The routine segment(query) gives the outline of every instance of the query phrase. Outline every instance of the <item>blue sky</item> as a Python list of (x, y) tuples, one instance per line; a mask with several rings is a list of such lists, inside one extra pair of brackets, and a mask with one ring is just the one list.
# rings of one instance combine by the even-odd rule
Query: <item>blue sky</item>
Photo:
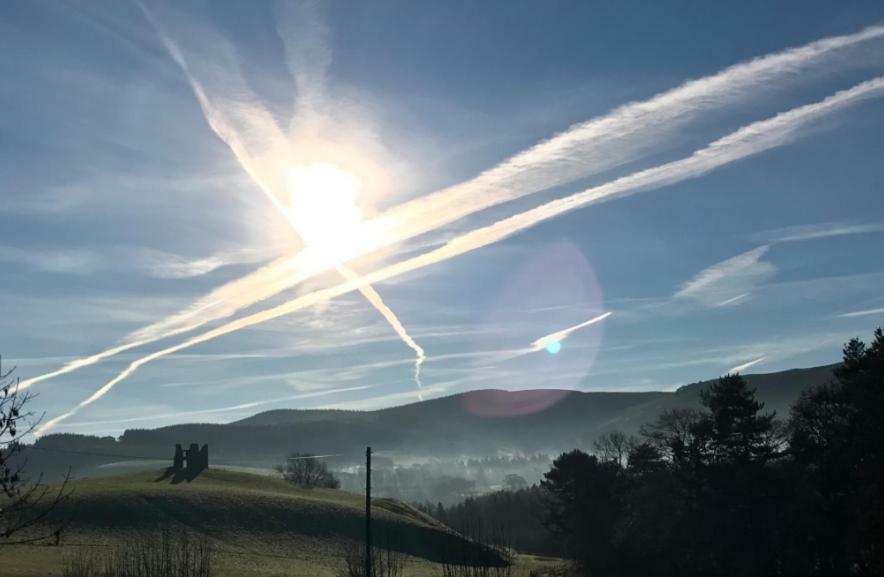
[[(420, 3), (62, 2), (5, 3), (0, 10), (0, 231), (2, 356), (24, 381), (123, 344), (127, 350), (33, 384), (34, 406), (48, 420), (64, 415), (139, 359), (235, 320), (342, 283), (341, 273), (324, 265), (297, 282), (277, 270), (274, 290), (266, 289), (266, 268), (311, 246), (285, 218), (287, 191), (280, 175), (288, 166), (334, 165), (358, 177), (362, 222), (393, 222), (392, 229), (340, 243), (355, 277), (380, 271), (373, 287), (426, 358), (421, 368), (422, 393), (414, 383), (415, 353), (363, 293), (351, 291), (150, 360), (50, 429), (116, 435), (126, 428), (189, 421), (225, 422), (273, 407), (375, 408), (479, 388), (667, 389), (734, 370), (763, 372), (835, 362), (842, 342), (884, 324), (884, 86), (884, 10), (878, 2), (713, 3), (501, 2)], [(536, 341), (609, 312), (609, 316), (557, 338), (562, 350), (552, 355)], [(395, 275), (387, 267), (436, 249), (444, 255)], [(593, 198), (563, 209), (547, 203), (589, 190)], [(350, 234), (308, 214), (336, 240)]]

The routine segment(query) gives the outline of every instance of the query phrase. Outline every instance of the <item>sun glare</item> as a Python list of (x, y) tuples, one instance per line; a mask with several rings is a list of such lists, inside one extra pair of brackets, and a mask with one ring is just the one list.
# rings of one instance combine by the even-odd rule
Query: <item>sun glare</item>
[(289, 166), (286, 177), (289, 200), (290, 221), (298, 233), (308, 245), (327, 253), (331, 257), (342, 254), (353, 242), (355, 226), (362, 217), (362, 212), (357, 203), (357, 198), (362, 186), (359, 178), (350, 172), (330, 163), (317, 163)]

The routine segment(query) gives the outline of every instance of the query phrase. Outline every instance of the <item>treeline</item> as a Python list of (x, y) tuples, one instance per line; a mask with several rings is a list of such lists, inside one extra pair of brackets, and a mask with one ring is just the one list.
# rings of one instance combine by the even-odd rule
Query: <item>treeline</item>
[(499, 491), (477, 497), (470, 497), (458, 504), (446, 507), (440, 502), (434, 506), (427, 503), (422, 504), (417, 507), (470, 539), (480, 535), (490, 535), (503, 541), (497, 542), (491, 539), (493, 545), (507, 545), (522, 553), (561, 557), (568, 553), (558, 538), (545, 528), (543, 523), (544, 515), (548, 500), (545, 491), (538, 484), (524, 489)]
[(476, 517), (491, 525), (507, 525), (513, 545), (533, 552), (568, 555), (590, 576), (834, 576), (884, 575), (884, 332), (878, 329), (870, 346), (855, 338), (843, 348), (843, 360), (830, 383), (807, 390), (796, 403), (784, 423), (758, 401), (753, 391), (739, 375), (725, 375), (701, 393), (701, 409), (673, 409), (642, 429), (640, 437), (609, 435), (596, 445), (594, 454), (575, 450), (557, 457), (539, 485), (523, 490), (483, 496), (446, 509), (438, 506), (431, 512), (457, 530), (474, 526)]

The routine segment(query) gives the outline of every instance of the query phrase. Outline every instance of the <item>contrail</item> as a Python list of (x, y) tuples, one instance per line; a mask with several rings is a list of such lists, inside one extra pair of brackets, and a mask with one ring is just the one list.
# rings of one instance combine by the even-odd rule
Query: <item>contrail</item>
[(495, 358), (495, 362), (504, 362), (530, 354), (542, 351), (546, 349), (553, 353), (557, 353), (559, 349), (552, 350), (547, 348), (552, 345), (559, 343), (576, 331), (604, 320), (613, 314), (613, 311), (608, 311), (581, 323), (572, 326), (549, 334), (539, 338), (532, 342), (530, 346), (507, 351), (503, 351), (500, 355)]
[[(626, 104), (601, 117), (577, 125), (483, 173), (474, 179), (393, 208), (379, 217), (360, 224), (359, 240), (345, 261), (431, 231), (483, 209), (565, 182), (566, 175), (587, 176), (640, 157), (643, 149), (652, 142), (665, 143), (671, 131), (705, 111), (750, 98), (775, 87), (785, 79), (801, 80), (811, 67), (827, 61), (859, 45), (884, 37), (884, 26), (874, 26), (852, 34), (828, 38), (731, 66), (713, 75), (693, 80), (644, 101)], [(283, 258), (243, 278), (215, 290), (189, 308), (131, 334), (121, 346), (72, 362), (57, 370), (22, 382), (22, 388), (97, 362), (140, 345), (190, 331), (266, 299), (330, 268), (307, 249), (293, 257)], [(255, 160), (231, 123), (238, 119), (249, 127), (249, 133), (264, 135), (262, 147), (287, 146), (284, 138), (267, 110), (248, 102), (230, 101), (228, 109), (237, 111), (233, 120), (215, 114), (206, 117), (213, 129), (228, 145), (253, 178), (260, 182)], [(184, 70), (189, 82), (194, 82), (188, 66), (176, 45), (163, 33), (150, 13), (142, 7), (173, 59)], [(201, 85), (191, 84), (200, 105), (215, 110)], [(565, 159), (565, 151), (580, 152), (580, 158)], [(272, 198), (269, 183), (261, 189)], [(567, 171), (557, 172), (563, 163), (571, 167)], [(237, 94), (242, 94), (246, 86), (237, 86)], [(267, 159), (263, 164), (269, 167), (274, 163)], [(852, 65), (842, 59), (838, 63)]]
[(542, 222), (578, 208), (702, 176), (717, 168), (791, 142), (799, 129), (813, 121), (884, 92), (884, 77), (878, 77), (837, 93), (821, 101), (789, 110), (774, 117), (747, 125), (682, 159), (637, 172), (545, 204), (459, 236), (436, 249), (332, 287), (318, 290), (269, 309), (244, 317), (190, 338), (183, 342), (150, 354), (133, 362), (122, 372), (70, 411), (51, 420), (35, 432), (40, 435), (80, 409), (99, 399), (116, 384), (148, 362), (247, 327), (262, 323), (353, 291), (454, 257), (494, 243)]
[(884, 308), (877, 308), (873, 309), (870, 309), (850, 312), (837, 315), (838, 317), (847, 318), (867, 316), (875, 315), (884, 314)]
[[(416, 343), (408, 333), (393, 311), (385, 304), (380, 295), (371, 285), (366, 285), (359, 288), (360, 291), (365, 297), (384, 317), (397, 334), (415, 353), (416, 357), (415, 364), (414, 378), (416, 385), (420, 390), (423, 386), (421, 380), (421, 368), (426, 359), (426, 355), (424, 349)], [(358, 281), (359, 275), (344, 266), (339, 266), (337, 269), (347, 281)], [(419, 394), (419, 398), (423, 400), (422, 395)]]
[[(196, 79), (178, 45), (164, 32), (143, 5), (143, 10), (153, 24), (161, 40), (186, 77), (210, 127), (222, 141), (226, 143), (244, 169), (299, 236), (303, 236), (291, 217), (290, 212), (274, 191), (278, 187), (266, 180), (267, 168), (256, 166), (256, 159), (248, 150), (238, 130), (226, 121), (224, 112), (213, 105), (203, 85)], [(420, 371), (426, 356), (424, 351), (407, 332), (403, 324), (391, 308), (385, 304), (381, 296), (372, 286), (361, 286), (359, 291), (390, 325), (403, 342), (416, 353), (414, 378), (417, 386), (421, 388)], [(278, 152), (287, 151), (290, 147), (288, 141), (270, 115), (260, 106), (251, 106), (250, 113), (243, 116), (256, 124), (254, 132), (264, 135), (269, 141), (269, 150)], [(283, 161), (277, 160), (274, 166), (269, 167), (269, 174), (283, 174), (286, 154), (282, 154)], [(347, 280), (353, 280), (357, 273), (339, 264), (335, 269)], [(302, 91), (307, 83), (300, 75), (296, 75)]]
[(745, 299), (750, 293), (742, 293), (727, 299), (723, 301), (717, 303), (713, 306), (720, 307), (731, 305), (741, 301)]
[(607, 318), (613, 314), (610, 310), (602, 314), (583, 322), (539, 338), (532, 343), (529, 352), (538, 352), (544, 350), (549, 344), (561, 342), (573, 333), (578, 330), (597, 323)]
[(734, 374), (739, 373), (763, 361), (768, 357), (763, 356), (736, 366), (729, 369), (726, 374)]

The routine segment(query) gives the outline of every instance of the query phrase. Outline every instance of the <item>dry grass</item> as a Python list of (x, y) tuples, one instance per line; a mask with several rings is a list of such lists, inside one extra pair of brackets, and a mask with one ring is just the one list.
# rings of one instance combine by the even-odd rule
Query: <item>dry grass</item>
[(161, 530), (157, 534), (141, 539), (123, 542), (105, 550), (80, 550), (65, 560), (62, 572), (63, 577), (213, 577), (212, 565), (213, 555), (212, 548), (205, 536), (182, 531)]
[[(191, 483), (156, 482), (160, 472), (150, 471), (114, 478), (92, 479), (75, 483), (70, 513), (75, 521), (62, 536), (60, 547), (44, 544), (0, 548), (0, 577), (62, 577), (65, 562), (77, 557), (106, 556), (121, 544), (150, 540), (160, 526), (202, 534), (212, 551), (213, 577), (338, 577), (345, 563), (341, 550), (359, 540), (364, 524), (362, 496), (335, 490), (298, 488), (280, 480), (249, 474), (209, 470)], [(378, 545), (390, 549), (381, 537), (387, 534), (403, 562), (401, 577), (439, 577), (443, 573), (438, 558), (446, 543), (458, 543), (458, 539), (432, 519), (396, 501), (378, 500), (373, 511)], [(526, 577), (540, 565), (534, 558), (516, 559), (512, 577)]]

